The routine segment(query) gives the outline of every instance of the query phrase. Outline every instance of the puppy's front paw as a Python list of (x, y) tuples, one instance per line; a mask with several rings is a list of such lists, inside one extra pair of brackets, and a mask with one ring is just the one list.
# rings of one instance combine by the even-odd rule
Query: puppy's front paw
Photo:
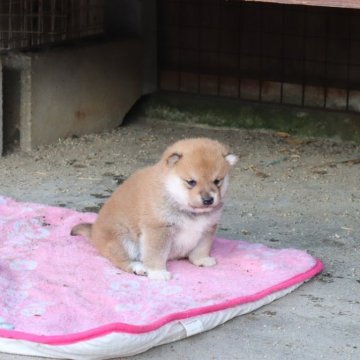
[(165, 270), (148, 270), (148, 276), (150, 279), (157, 280), (166, 280), (166, 281), (171, 279), (171, 273)]
[(216, 260), (212, 257), (202, 257), (204, 258), (194, 259), (190, 259), (190, 260), (194, 265), (202, 267), (210, 267), (216, 265)]
[(142, 262), (135, 261), (130, 264), (130, 268), (133, 273), (137, 275), (144, 276), (148, 275), (147, 274), (147, 272)]

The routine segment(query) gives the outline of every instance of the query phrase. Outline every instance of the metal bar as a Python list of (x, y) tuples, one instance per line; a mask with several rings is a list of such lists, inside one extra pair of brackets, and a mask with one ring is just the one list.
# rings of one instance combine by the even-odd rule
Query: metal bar
[(259, 67), (260, 71), (259, 78), (259, 82), (258, 101), (261, 102), (262, 100), (262, 93), (263, 75), (263, 63), (264, 51), (263, 47), (264, 43), (264, 29), (263, 24), (264, 14), (263, 7), (261, 7), (260, 10), (260, 56)]
[(38, 33), (37, 44), (41, 43), (42, 41), (41, 42), (43, 35), (43, 2), (42, 0), (38, 0), (38, 24), (37, 22)]
[(56, 0), (51, 0), (50, 17), (51, 25), (51, 29), (49, 33), (51, 41), (54, 41), (55, 36), (51, 36), (55, 33), (56, 17)]
[(328, 77), (328, 58), (329, 38), (329, 16), (327, 12), (326, 17), (326, 23), (325, 42), (325, 50), (324, 69), (325, 74), (324, 89), (324, 103), (323, 107), (326, 109), (328, 101), (328, 88), (329, 84)]
[(347, 8), (360, 9), (360, 4), (359, 0), (228, 0), (226, 1), (236, 2), (238, 1), (251, 2), (275, 3), (279, 4), (296, 5), (317, 6), (328, 7), (343, 8)]
[(13, 5), (12, 0), (9, 0), (9, 15), (8, 22), (9, 20), (8, 26), (9, 30), (8, 35), (8, 40), (7, 46), (9, 46), (8, 44), (9, 44), (12, 38), (12, 3)]
[(305, 104), (305, 89), (306, 75), (305, 77), (306, 71), (306, 36), (307, 32), (306, 25), (306, 12), (305, 8), (301, 10), (302, 14), (302, 24), (303, 28), (302, 41), (302, 70), (301, 68), (302, 74), (302, 94), (301, 105), (304, 106)]
[[(23, 4), (24, 4), (24, 11), (23, 15), (24, 27), (24, 35), (27, 31), (28, 25), (28, 19), (26, 15), (28, 7), (28, 1), (25, 0)], [(30, 45), (30, 38), (29, 38), (24, 42), (23, 46), (25, 46), (25, 47)]]
[[(351, 83), (350, 76), (350, 70), (351, 58), (352, 38), (352, 32), (350, 27), (349, 25), (348, 38), (348, 42), (347, 57), (347, 61), (346, 68), (347, 66), (346, 79), (346, 110), (349, 111), (350, 91), (350, 81)], [(348, 24), (351, 24), (351, 13), (349, 10), (347, 13), (347, 20)]]
[[(182, 42), (180, 34), (178, 37), (179, 45), (179, 54), (178, 52), (179, 60), (179, 64), (178, 83), (179, 91), (181, 91), (182, 78), (182, 74), (181, 76), (183, 66), (182, 65)], [(178, 22), (179, 30), (180, 32), (182, 28), (182, 15), (181, 11), (183, 8), (183, 1), (181, 0), (179, 1), (180, 5), (179, 18)]]
[(90, 4), (90, 0), (87, 0), (86, 3), (86, 17), (85, 28), (87, 29), (87, 33), (88, 32), (90, 28), (89, 25), (91, 23), (90, 20), (91, 20), (90, 15), (90, 8), (91, 10)]
[(217, 48), (218, 46), (217, 53), (217, 68), (218, 66), (217, 75), (217, 87), (216, 92), (217, 90), (217, 96), (221, 95), (220, 94), (220, 87), (222, 67), (221, 63), (222, 63), (221, 59), (222, 49), (221, 50), (222, 43), (223, 23), (223, 15), (224, 3), (220, 0), (218, 0), (218, 10), (219, 8), (218, 15), (218, 25), (219, 23), (218, 32), (218, 39)]
[(198, 26), (197, 31), (197, 47), (196, 51), (197, 55), (197, 92), (201, 94), (201, 76), (200, 72), (201, 56), (201, 35), (203, 23), (202, 22), (203, 15), (202, 13), (202, 9), (204, 5), (202, 1), (200, 1), (198, 6), (200, 6), (198, 10), (200, 15), (199, 18)]
[(243, 11), (242, 12), (243, 6), (244, 5), (240, 4), (238, 12), (238, 37), (239, 35), (238, 44), (238, 72), (237, 76), (238, 88), (238, 99), (241, 99), (241, 68), (242, 60), (241, 62), (242, 48), (242, 38), (243, 34), (242, 27), (242, 21)]
[(282, 29), (281, 34), (281, 60), (280, 58), (281, 65), (280, 84), (280, 104), (283, 104), (284, 88), (284, 65), (286, 56), (285, 55), (285, 39), (284, 41), (285, 29), (285, 12), (283, 8), (281, 16), (281, 20), (282, 24), (281, 25)]

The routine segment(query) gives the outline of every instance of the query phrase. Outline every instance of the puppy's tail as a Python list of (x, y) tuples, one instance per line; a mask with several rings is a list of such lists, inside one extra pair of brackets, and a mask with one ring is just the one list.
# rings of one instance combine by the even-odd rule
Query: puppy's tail
[(76, 236), (80, 235), (85, 237), (89, 239), (91, 238), (92, 223), (80, 223), (72, 228), (70, 233), (72, 236)]

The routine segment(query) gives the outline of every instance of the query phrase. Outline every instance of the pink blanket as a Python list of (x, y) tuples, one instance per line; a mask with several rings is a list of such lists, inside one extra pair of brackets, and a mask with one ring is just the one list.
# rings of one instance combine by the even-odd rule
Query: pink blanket
[(198, 268), (185, 261), (173, 261), (168, 264), (174, 278), (169, 281), (156, 281), (122, 272), (98, 254), (85, 238), (69, 236), (70, 228), (78, 222), (93, 221), (97, 215), (42, 205), (16, 202), (8, 198), (0, 197), (0, 337), (15, 338), (50, 344), (66, 344), (98, 336), (114, 331), (133, 333), (141, 333), (156, 329), (170, 321), (224, 309), (259, 299), (274, 292), (307, 280), (322, 270), (322, 263), (302, 251), (290, 249), (274, 250), (262, 245), (216, 238), (212, 253), (219, 264), (211, 268)]

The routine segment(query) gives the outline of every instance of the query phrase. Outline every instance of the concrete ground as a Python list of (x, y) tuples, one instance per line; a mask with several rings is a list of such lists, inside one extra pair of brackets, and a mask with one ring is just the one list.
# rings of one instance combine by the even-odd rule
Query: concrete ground
[[(353, 143), (342, 143), (331, 140), (302, 139), (268, 131), (229, 130), (195, 127), (152, 120), (139, 119), (112, 132), (63, 140), (51, 146), (42, 147), (28, 154), (15, 153), (0, 159), (0, 193), (24, 201), (38, 202), (84, 210), (96, 210), (121, 180), (138, 168), (156, 161), (164, 148), (170, 143), (180, 138), (192, 136), (208, 136), (226, 143), (242, 158), (233, 172), (228, 199), (218, 234), (224, 237), (262, 243), (275, 248), (292, 247), (306, 250), (323, 260), (325, 267), (323, 273), (287, 296), (250, 314), (239, 317), (211, 331), (177, 342), (159, 347), (133, 357), (132, 360), (221, 359), (328, 359), (360, 359), (360, 159), (360, 146)], [(0, 354), (0, 360), (25, 360), (34, 358)]]

